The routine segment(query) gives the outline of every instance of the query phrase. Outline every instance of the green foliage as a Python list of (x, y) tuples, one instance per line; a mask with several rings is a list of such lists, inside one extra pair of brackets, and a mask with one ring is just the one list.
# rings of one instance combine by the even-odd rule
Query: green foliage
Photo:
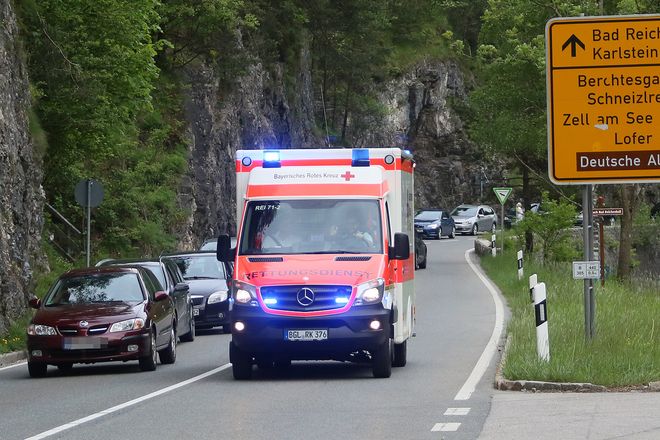
[(518, 241), (522, 244), (526, 232), (532, 232), (540, 242), (542, 261), (572, 261), (577, 255), (577, 250), (572, 240), (568, 229), (573, 226), (576, 214), (575, 205), (564, 200), (556, 201), (549, 198), (547, 193), (544, 193), (541, 205), (543, 210), (537, 213), (533, 212), (526, 213), (524, 218), (514, 226), (519, 235)]

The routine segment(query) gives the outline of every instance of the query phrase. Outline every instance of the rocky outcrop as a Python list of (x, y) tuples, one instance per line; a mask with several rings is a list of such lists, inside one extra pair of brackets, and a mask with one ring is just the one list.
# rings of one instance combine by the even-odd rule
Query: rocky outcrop
[(235, 87), (228, 93), (221, 89), (217, 76), (212, 67), (205, 65), (199, 65), (186, 71), (190, 87), (186, 102), (186, 118), (189, 123), (190, 152), (189, 157), (189, 173), (183, 183), (179, 202), (191, 212), (185, 231), (181, 234), (180, 247), (191, 249), (196, 247), (204, 238), (213, 237), (225, 232), (235, 235), (235, 150), (241, 149), (286, 148), (305, 148), (319, 145), (320, 140), (313, 135), (314, 120), (312, 93), (308, 51), (303, 49), (300, 56), (300, 67), (289, 90), (282, 65), (266, 69), (258, 60), (249, 66), (247, 73), (236, 81)]
[(488, 181), (501, 172), (501, 165), (486, 157), (468, 138), (456, 108), (465, 105), (468, 92), (464, 73), (456, 63), (448, 61), (422, 61), (400, 78), (389, 83), (381, 94), (381, 101), (387, 109), (387, 115), (378, 127), (374, 127), (366, 141), (366, 145), (392, 145), (410, 149), (413, 153), (417, 164), (415, 172), (415, 204), (417, 208), (436, 207), (451, 209), (462, 202), (469, 203), (493, 197), (491, 193), (482, 190), (482, 183), (489, 188)]
[(27, 110), (31, 107), (26, 68), (20, 55), (17, 24), (11, 2), (0, 2), (0, 90), (0, 335), (4, 332), (9, 324), (24, 313), (30, 293), (30, 285), (34, 263), (38, 254), (39, 242), (43, 224), (43, 197), (40, 187), (42, 175), (40, 159), (35, 152), (29, 135)]
[[(183, 248), (194, 248), (203, 239), (224, 232), (235, 233), (235, 191), (233, 158), (236, 149), (291, 148), (307, 148), (322, 145), (322, 139), (315, 135), (314, 106), (308, 52), (303, 50), (293, 86), (287, 89), (284, 72), (281, 66), (267, 68), (255, 61), (229, 94), (223, 94), (213, 68), (201, 65), (187, 71), (190, 85), (186, 108), (190, 141), (190, 172), (182, 187), (180, 202), (192, 212), (180, 243)], [(454, 62), (421, 62), (403, 76), (387, 84), (380, 92), (380, 101), (386, 111), (382, 119), (371, 121), (367, 130), (352, 134), (354, 146), (399, 146), (413, 151), (416, 159), (416, 206), (452, 208), (462, 202), (474, 202), (480, 198), (480, 182), (475, 176), (486, 178), (498, 172), (467, 138), (463, 124), (452, 105), (467, 100), (467, 92), (463, 72)]]

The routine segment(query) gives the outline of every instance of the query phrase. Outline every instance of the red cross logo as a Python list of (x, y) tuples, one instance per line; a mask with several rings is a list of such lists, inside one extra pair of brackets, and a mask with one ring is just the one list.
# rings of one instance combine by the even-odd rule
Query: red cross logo
[(350, 179), (355, 177), (355, 175), (350, 173), (350, 171), (345, 171), (347, 172), (340, 176), (341, 178), (342, 176), (345, 180), (346, 181), (350, 181)]

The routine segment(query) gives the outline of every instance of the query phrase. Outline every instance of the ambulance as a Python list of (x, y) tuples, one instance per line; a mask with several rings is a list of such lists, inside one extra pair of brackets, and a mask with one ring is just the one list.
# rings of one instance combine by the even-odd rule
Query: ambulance
[(230, 287), (231, 325), (230, 359), (235, 380), (251, 379), (254, 365), (261, 369), (285, 367), (298, 360), (329, 360), (370, 363), (373, 377), (389, 378), (393, 367), (404, 367), (407, 359), (407, 342), (414, 335), (415, 313), (414, 270), (413, 178), (414, 162), (411, 153), (395, 148), (367, 148), (363, 149), (320, 149), (238, 150), (236, 156), (236, 171), (238, 235), (236, 247), (231, 249), (228, 235), (218, 237), (217, 258), (234, 266)]

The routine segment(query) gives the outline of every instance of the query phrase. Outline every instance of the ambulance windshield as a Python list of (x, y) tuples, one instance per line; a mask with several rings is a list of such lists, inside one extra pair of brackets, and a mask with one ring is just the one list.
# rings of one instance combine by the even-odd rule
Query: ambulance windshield
[(364, 253), (373, 254), (382, 253), (383, 245), (380, 206), (378, 200), (363, 199), (359, 200), (341, 200), (277, 200), (248, 202), (239, 249), (239, 255), (290, 254), (303, 254)]

